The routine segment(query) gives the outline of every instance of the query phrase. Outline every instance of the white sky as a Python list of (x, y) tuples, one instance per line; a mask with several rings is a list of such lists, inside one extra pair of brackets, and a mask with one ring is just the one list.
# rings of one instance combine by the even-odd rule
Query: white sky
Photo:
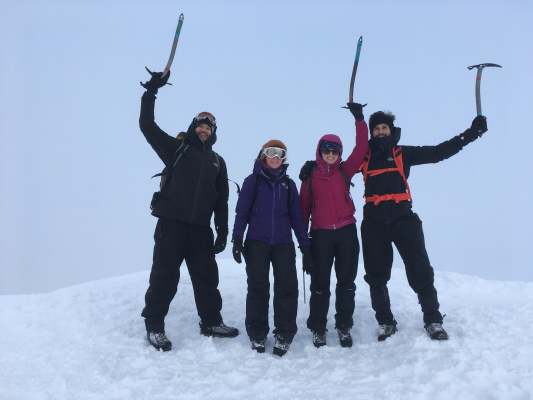
[[(296, 180), (302, 163), (313, 158), (317, 141), (325, 133), (336, 133), (350, 150), (354, 140), (353, 117), (340, 107), (346, 103), (357, 40), (362, 35), (364, 40), (355, 88), (355, 101), (366, 103), (365, 116), (383, 108), (395, 112), (404, 145), (435, 145), (467, 129), (475, 115), (475, 71), (466, 70), (469, 65), (490, 62), (504, 66), (484, 70), (481, 88), (483, 112), (488, 118), (489, 132), (456, 156), (439, 164), (412, 168), (410, 181), (415, 210), (423, 220), (429, 257), (434, 268), (499, 280), (533, 280), (533, 269), (529, 253), (532, 221), (532, 137), (530, 122), (533, 87), (531, 75), (533, 30), (530, 20), (533, 2), (517, 1), (428, 2), (282, 1), (257, 2), (141, 1), (87, 2), (47, 1), (1, 1), (0, 10), (0, 295), (44, 292), (82, 282), (150, 269), (156, 219), (150, 215), (149, 202), (159, 183), (149, 178), (163, 167), (137, 126), (142, 91), (138, 81), (148, 79), (144, 66), (157, 71), (165, 67), (179, 15), (184, 12), (185, 20), (170, 80), (174, 85), (161, 89), (156, 105), (156, 122), (171, 135), (186, 129), (195, 113), (208, 109), (217, 116), (219, 140), (214, 149), (226, 159), (230, 178), (240, 183), (251, 172), (253, 159), (263, 142), (275, 138), (287, 143), (290, 160), (289, 174)], [(362, 177), (355, 176), (352, 194), (356, 202), (358, 225), (362, 217)], [(236, 199), (235, 187), (230, 187), (230, 233)], [(229, 249), (220, 256), (231, 257)]]

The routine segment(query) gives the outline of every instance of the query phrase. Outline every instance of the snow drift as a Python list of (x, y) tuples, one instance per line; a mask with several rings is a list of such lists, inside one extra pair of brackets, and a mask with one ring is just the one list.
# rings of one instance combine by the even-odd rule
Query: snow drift
[[(209, 338), (200, 336), (191, 283), (185, 268), (166, 322), (166, 334), (173, 343), (173, 350), (165, 353), (157, 351), (146, 342), (143, 320), (140, 316), (148, 283), (149, 271), (70, 287), (46, 294), (0, 297), (0, 313), (3, 322), (0, 334), (0, 399), (12, 399), (318, 399), (529, 399), (533, 398), (533, 283), (492, 281), (446, 272), (436, 272), (436, 286), (450, 341), (432, 342), (423, 329), (422, 315), (415, 295), (408, 286), (403, 270), (394, 268), (389, 288), (399, 331), (383, 343), (376, 340), (377, 327), (370, 304), (368, 289), (361, 268), (357, 280), (354, 345), (351, 349), (340, 347), (333, 323), (334, 310), (330, 308), (327, 347), (315, 349), (305, 323), (309, 306), (303, 303), (302, 281), (300, 287), (298, 324), (299, 330), (287, 355), (281, 359), (272, 355), (273, 337), (269, 335), (266, 355), (252, 352), (244, 329), (246, 282), (244, 267), (223, 259), (219, 263), (224, 322), (240, 329), (241, 335), (234, 339)], [(273, 330), (271, 306), (270, 325)]]

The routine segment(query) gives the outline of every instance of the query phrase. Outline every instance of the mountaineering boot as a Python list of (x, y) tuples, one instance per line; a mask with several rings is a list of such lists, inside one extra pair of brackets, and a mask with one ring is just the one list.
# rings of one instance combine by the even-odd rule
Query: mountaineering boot
[(387, 324), (379, 325), (378, 336), (378, 341), (383, 341), (387, 338), (391, 336), (393, 334), (398, 330), (396, 326), (397, 324), (395, 320), (394, 319), (392, 324)]
[(432, 340), (448, 340), (448, 335), (446, 331), (443, 328), (441, 323), (430, 323), (432, 324), (427, 324), (424, 326), (426, 330), (429, 334)]
[(353, 341), (350, 332), (350, 328), (346, 327), (338, 327), (337, 330), (341, 346), (344, 347), (352, 347)]
[(201, 322), (200, 324), (201, 330), (200, 334), (206, 336), (211, 336), (225, 338), (232, 338), (237, 337), (239, 333), (238, 329), (228, 326), (222, 322), (217, 326), (204, 326)]
[(255, 350), (259, 353), (264, 353), (265, 351), (265, 345), (267, 338), (265, 337), (263, 338), (250, 338), (252, 351), (253, 350)]
[(275, 343), (273, 351), (273, 354), (278, 356), (281, 357), (286, 354), (290, 346), (290, 341), (287, 340), (287, 339), (280, 335), (275, 335)]
[(326, 345), (326, 339), (327, 333), (325, 332), (322, 334), (312, 331), (313, 333), (313, 343), (316, 348), (318, 348)]
[(171, 350), (172, 346), (172, 344), (168, 339), (165, 334), (166, 333), (147, 332), (147, 341), (159, 351), (161, 348), (163, 351), (167, 351)]

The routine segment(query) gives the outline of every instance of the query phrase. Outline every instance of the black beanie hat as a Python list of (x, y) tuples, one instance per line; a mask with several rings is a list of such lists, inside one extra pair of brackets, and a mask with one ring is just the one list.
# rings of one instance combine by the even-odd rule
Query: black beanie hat
[(394, 121), (396, 118), (392, 113), (388, 111), (387, 112), (379, 111), (371, 115), (369, 119), (369, 126), (370, 134), (372, 135), (373, 130), (377, 125), (384, 124), (388, 125), (392, 135), (394, 132)]

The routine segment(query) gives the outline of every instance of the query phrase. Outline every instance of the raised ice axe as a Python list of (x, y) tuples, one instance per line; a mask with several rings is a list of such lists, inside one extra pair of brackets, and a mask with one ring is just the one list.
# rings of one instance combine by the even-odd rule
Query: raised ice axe
[(480, 88), (481, 76), (483, 68), (488, 67), (497, 67), (502, 68), (501, 66), (496, 64), (490, 63), (483, 63), (485, 64), (480, 64), (467, 67), (470, 70), (474, 69), (472, 68), (477, 68), (476, 87), (476, 99), (477, 115), (482, 115), (481, 101), (480, 92)]

